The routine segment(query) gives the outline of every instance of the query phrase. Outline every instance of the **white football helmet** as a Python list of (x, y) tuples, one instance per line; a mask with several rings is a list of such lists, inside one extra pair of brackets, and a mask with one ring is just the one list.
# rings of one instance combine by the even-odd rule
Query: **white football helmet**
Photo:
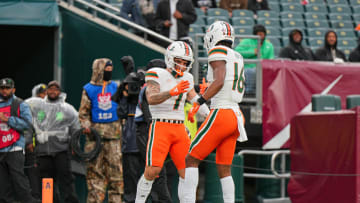
[[(174, 71), (180, 76), (184, 75), (183, 74), (183, 73), (180, 69), (176, 70), (175, 68), (175, 63), (174, 59), (177, 58), (183, 59), (184, 60), (189, 61), (186, 71), (189, 71), (191, 68), (194, 60), (193, 57), (193, 52), (191, 48), (187, 43), (180, 41), (175, 41), (168, 46), (165, 55), (165, 62), (168, 68), (172, 69), (172, 71)], [(180, 64), (176, 64), (176, 65), (180, 66)]]
[(219, 41), (231, 41), (232, 45), (234, 42), (234, 30), (232, 26), (228, 23), (224, 21), (217, 21), (215, 22), (209, 26), (204, 37), (204, 45), (208, 53)]

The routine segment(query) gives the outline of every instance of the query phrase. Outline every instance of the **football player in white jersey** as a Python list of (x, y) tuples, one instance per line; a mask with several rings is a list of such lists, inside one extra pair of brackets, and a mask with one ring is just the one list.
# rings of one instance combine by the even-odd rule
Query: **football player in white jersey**
[(181, 203), (195, 203), (196, 199), (196, 190), (198, 182), (198, 166), (202, 160), (208, 156), (216, 148), (216, 162), (222, 188), (224, 203), (234, 203), (235, 195), (234, 183), (231, 174), (231, 166), (235, 150), (236, 141), (247, 141), (247, 136), (243, 124), (244, 120), (238, 104), (241, 102), (244, 92), (244, 70), (243, 57), (232, 49), (234, 41), (234, 31), (232, 27), (229, 23), (222, 21), (215, 21), (208, 29), (204, 38), (204, 45), (208, 53), (208, 73), (207, 78), (210, 83), (207, 89), (193, 105), (188, 114), (189, 118), (193, 117), (198, 110), (200, 105), (211, 99), (210, 113), (198, 131), (190, 146), (189, 152), (186, 158), (185, 180), (183, 184)]
[[(164, 161), (169, 153), (179, 173), (179, 190), (184, 180), (185, 168), (185, 157), (188, 152), (190, 144), (190, 139), (186, 131), (184, 123), (184, 107), (185, 99), (193, 103), (199, 98), (194, 89), (194, 83), (193, 76), (188, 72), (193, 62), (193, 53), (191, 47), (184, 42), (176, 41), (168, 46), (165, 55), (166, 69), (160, 68), (151, 68), (145, 75), (145, 80), (147, 84), (146, 95), (153, 121), (150, 126), (146, 158), (146, 165), (144, 173), (140, 179), (137, 186), (136, 203), (145, 203), (153, 182), (160, 172), (163, 166)], [(200, 107), (199, 113), (206, 115), (210, 112), (208, 108), (205, 104)], [(181, 192), (179, 191), (179, 199)]]

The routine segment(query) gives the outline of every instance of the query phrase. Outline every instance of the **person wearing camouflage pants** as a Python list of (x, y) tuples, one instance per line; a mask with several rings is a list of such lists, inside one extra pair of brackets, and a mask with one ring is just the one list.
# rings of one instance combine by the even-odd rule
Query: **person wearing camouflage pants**
[[(97, 158), (87, 164), (87, 176), (88, 194), (87, 203), (101, 203), (105, 200), (106, 189), (108, 192), (108, 203), (122, 203), (123, 185), (122, 159), (121, 148), (121, 125), (116, 113), (117, 104), (111, 100), (111, 96), (117, 91), (117, 84), (111, 80), (111, 75), (113, 67), (111, 60), (104, 58), (94, 60), (92, 69), (93, 69), (91, 81), (85, 85), (83, 90), (79, 112), (79, 117), (81, 124), (84, 129), (84, 133), (90, 133), (90, 128), (94, 129), (101, 135), (103, 148)], [(85, 146), (85, 150), (92, 149), (95, 144), (93, 141), (88, 141)]]

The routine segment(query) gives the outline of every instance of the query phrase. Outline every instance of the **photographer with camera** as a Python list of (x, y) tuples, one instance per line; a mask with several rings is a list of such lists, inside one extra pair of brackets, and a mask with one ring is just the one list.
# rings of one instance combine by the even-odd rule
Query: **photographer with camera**
[(122, 125), (122, 143), (123, 165), (124, 189), (124, 194), (123, 198), (126, 203), (134, 203), (136, 195), (136, 190), (137, 182), (141, 175), (141, 171), (138, 170), (143, 164), (140, 160), (140, 155), (139, 150), (136, 143), (136, 128), (134, 119), (136, 106), (137, 104), (139, 92), (141, 87), (144, 83), (145, 76), (143, 72), (134, 72), (135, 66), (133, 58), (130, 56), (123, 56), (121, 59), (122, 64), (127, 76), (124, 80), (119, 86), (116, 93), (113, 95), (112, 100), (118, 103), (117, 113)]

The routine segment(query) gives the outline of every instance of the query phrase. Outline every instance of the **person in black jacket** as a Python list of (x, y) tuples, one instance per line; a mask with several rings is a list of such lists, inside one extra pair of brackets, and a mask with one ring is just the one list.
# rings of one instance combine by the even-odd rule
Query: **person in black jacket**
[(267, 0), (248, 0), (248, 5), (247, 9), (253, 11), (255, 19), (256, 17), (257, 19), (257, 15), (256, 15), (258, 10), (270, 10), (270, 8), (269, 8)]
[(289, 34), (289, 45), (281, 49), (279, 56), (281, 58), (288, 58), (292, 60), (314, 60), (314, 55), (310, 48), (305, 47), (302, 45), (303, 35), (300, 29), (293, 29)]
[[(157, 7), (155, 21), (155, 25), (157, 25), (156, 31), (157, 29), (161, 35), (171, 38), (169, 39), (177, 40), (182, 38), (188, 36), (189, 29), (189, 25), (195, 22), (197, 17), (194, 6), (190, 0), (161, 0)], [(166, 47), (170, 44), (168, 43), (162, 43), (163, 46)]]
[(355, 49), (354, 48), (351, 52), (349, 56), (349, 61), (352, 62), (360, 62), (360, 36), (358, 39), (358, 45)]
[(337, 36), (335, 31), (331, 30), (329, 30), (325, 35), (324, 42), (324, 46), (320, 48), (317, 49), (315, 53), (316, 60), (321, 61), (325, 61), (342, 62), (346, 61), (346, 57), (344, 53), (341, 50), (337, 49)]

